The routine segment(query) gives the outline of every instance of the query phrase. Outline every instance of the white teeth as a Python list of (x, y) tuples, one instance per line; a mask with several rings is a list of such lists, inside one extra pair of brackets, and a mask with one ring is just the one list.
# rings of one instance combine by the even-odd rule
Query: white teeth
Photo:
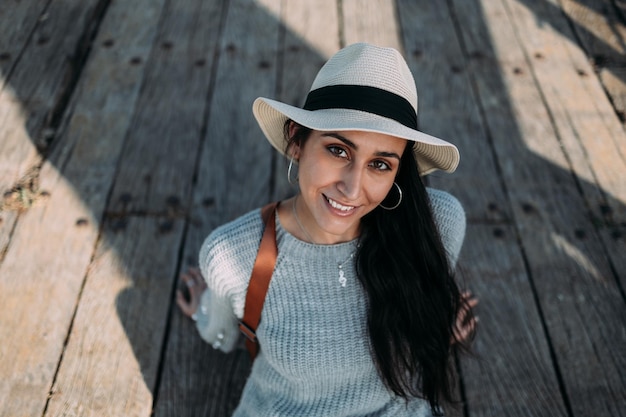
[(332, 207), (339, 210), (344, 211), (349, 211), (353, 209), (354, 209), (354, 207), (342, 205), (327, 197), (327, 200)]

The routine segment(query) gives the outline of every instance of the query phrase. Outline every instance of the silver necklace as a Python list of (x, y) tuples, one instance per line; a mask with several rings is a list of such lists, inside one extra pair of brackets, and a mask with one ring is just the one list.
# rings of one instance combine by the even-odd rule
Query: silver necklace
[(347, 281), (344, 274), (343, 267), (346, 263), (354, 258), (355, 253), (356, 249), (355, 250), (351, 252), (347, 259), (340, 263), (338, 263), (339, 275), (339, 282), (341, 286), (342, 287), (346, 287)]
[[(358, 245), (357, 246), (344, 261), (337, 263), (339, 274), (338, 280), (342, 288), (347, 286), (347, 278), (345, 277), (345, 273), (343, 269), (344, 265), (349, 261), (353, 259)], [(301, 222), (297, 213), (296, 206), (296, 202), (298, 197), (297, 194), (292, 205), (292, 209), (294, 217), (301, 231), (305, 234), (307, 238), (311, 243), (316, 243), (311, 236), (304, 227)]]

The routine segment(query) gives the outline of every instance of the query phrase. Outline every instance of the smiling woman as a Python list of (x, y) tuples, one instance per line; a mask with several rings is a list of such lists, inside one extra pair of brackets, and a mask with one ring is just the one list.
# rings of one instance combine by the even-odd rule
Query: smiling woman
[[(384, 200), (393, 184), (400, 162), (400, 157), (407, 146), (407, 141), (392, 136), (374, 132), (349, 131), (345, 132), (331, 132), (311, 131), (308, 140), (291, 144), (291, 154), (299, 163), (299, 186), (301, 198), (292, 202), (303, 224), (302, 231), (295, 233), (298, 238), (308, 237), (313, 242), (323, 244), (332, 244), (346, 242), (358, 237), (361, 218), (372, 211)], [(303, 128), (292, 121), (289, 126), (289, 137), (293, 138), (297, 129)], [(292, 225), (288, 223), (284, 225), (289, 229)], [(283, 206), (283, 213), (288, 210)], [(301, 236), (303, 232), (309, 236)]]
[[(397, 50), (356, 43), (336, 53), (320, 71), (302, 109), (265, 98), (255, 100), (253, 111), (270, 144), (290, 159), (289, 178), (293, 181), (294, 164), (298, 165), (296, 197), (280, 202), (274, 214), (278, 254), (256, 334), (261, 346), (235, 416), (369, 416), (425, 416), (440, 413), (444, 402), (452, 402), (450, 368), (452, 345), (464, 345), (476, 326), (470, 310), (477, 301), (459, 290), (452, 275), (465, 233), (464, 210), (455, 198), (444, 192), (425, 188), (420, 176), (437, 169), (452, 172), (459, 162), (458, 150), (452, 144), (416, 130), (417, 98), (414, 79)], [(200, 271), (193, 270), (182, 276), (192, 295), (188, 300), (179, 292), (177, 301), (184, 313), (196, 319), (201, 336), (219, 350), (230, 351), (238, 344), (238, 322), (244, 315), (250, 276), (265, 224), (258, 209), (213, 231), (203, 244), (200, 255)]]

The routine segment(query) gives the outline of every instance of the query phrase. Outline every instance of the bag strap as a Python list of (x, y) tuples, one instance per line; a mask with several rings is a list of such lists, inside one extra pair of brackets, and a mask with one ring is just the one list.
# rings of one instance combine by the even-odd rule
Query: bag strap
[(263, 307), (266, 295), (276, 262), (277, 252), (275, 221), (275, 215), (279, 202), (275, 202), (264, 206), (261, 210), (261, 215), (265, 225), (265, 229), (261, 240), (249, 283), (245, 302), (244, 315), (243, 319), (239, 322), (240, 331), (246, 336), (246, 346), (250, 354), (252, 360), (254, 360), (259, 350), (259, 344), (256, 335), (256, 330), (260, 322)]

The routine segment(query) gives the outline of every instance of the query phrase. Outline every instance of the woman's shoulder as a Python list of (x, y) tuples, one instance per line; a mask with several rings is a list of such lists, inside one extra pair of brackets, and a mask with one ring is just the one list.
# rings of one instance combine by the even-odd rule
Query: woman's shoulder
[(214, 229), (203, 242), (199, 255), (199, 266), (208, 285), (215, 291), (221, 295), (247, 284), (249, 277), (258, 248), (263, 229), (263, 223), (260, 213), (260, 209), (256, 209)]
[(433, 212), (435, 212), (449, 216), (456, 217), (461, 217), (465, 218), (465, 212), (462, 205), (458, 199), (447, 191), (431, 188), (427, 188), (427, 190)]
[(213, 240), (235, 242), (239, 240), (245, 240), (249, 239), (251, 234), (258, 230), (261, 230), (263, 225), (260, 213), (260, 209), (256, 208), (232, 220), (217, 227), (211, 232), (207, 238), (207, 240)]
[(217, 251), (222, 252), (238, 252), (243, 249), (248, 247), (252, 247), (256, 250), (262, 232), (263, 224), (260, 214), (260, 209), (257, 208), (233, 220), (223, 224), (214, 229), (206, 238), (202, 246), (200, 258), (201, 262), (209, 253)]
[(464, 208), (458, 199), (451, 194), (445, 191), (431, 188), (427, 188), (434, 219), (439, 231), (442, 242), (447, 252), (452, 265), (454, 266), (459, 255), (465, 235), (466, 227), (466, 217)]

